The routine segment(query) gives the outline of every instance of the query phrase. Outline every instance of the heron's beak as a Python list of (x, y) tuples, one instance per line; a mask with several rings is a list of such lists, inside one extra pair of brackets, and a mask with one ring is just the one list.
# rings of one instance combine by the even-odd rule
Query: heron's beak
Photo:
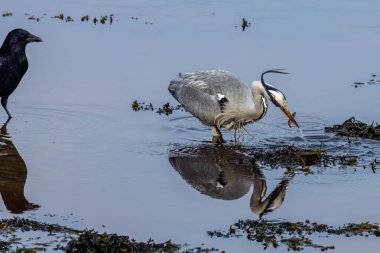
[(32, 34), (29, 34), (27, 40), (28, 43), (33, 42), (42, 42), (42, 39)]
[(290, 122), (292, 122), (298, 129), (299, 127), (299, 126), (295, 119), (294, 120), (294, 116), (285, 108), (281, 108), (284, 113), (286, 114), (289, 119), (289, 125), (290, 127)]

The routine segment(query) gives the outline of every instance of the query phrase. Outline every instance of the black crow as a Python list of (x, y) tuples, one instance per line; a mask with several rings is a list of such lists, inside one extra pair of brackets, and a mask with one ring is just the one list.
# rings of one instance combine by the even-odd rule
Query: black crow
[(25, 52), (26, 45), (31, 42), (41, 42), (42, 40), (38, 37), (29, 33), (29, 32), (22, 29), (15, 29), (9, 32), (2, 45), (0, 49), (0, 90), (1, 104), (7, 112), (9, 118), (12, 117), (7, 108), (7, 103), (9, 95), (16, 89), (23, 76), (26, 72), (28, 68), (28, 63)]

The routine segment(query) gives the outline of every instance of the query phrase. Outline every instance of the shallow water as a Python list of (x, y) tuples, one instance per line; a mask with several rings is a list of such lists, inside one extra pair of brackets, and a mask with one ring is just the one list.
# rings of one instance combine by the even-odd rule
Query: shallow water
[[(242, 1), (165, 1), (159, 4), (152, 0), (138, 1), (50, 1), (42, 0), (30, 2), (5, 0), (0, 7), (0, 12), (13, 11), (13, 17), (1, 18), (0, 37), (15, 27), (22, 27), (43, 38), (44, 42), (29, 45), (27, 49), (30, 66), (18, 89), (10, 98), (8, 107), (14, 117), (2, 130), (0, 138), (0, 175), (9, 174), (1, 182), (1, 217), (10, 217), (23, 211), (22, 216), (31, 216), (43, 221), (55, 221), (77, 227), (93, 227), (100, 230), (127, 234), (139, 240), (153, 238), (157, 241), (171, 240), (196, 246), (202, 243), (232, 252), (250, 252), (261, 249), (260, 245), (242, 239), (226, 240), (208, 238), (206, 230), (225, 229), (241, 218), (258, 219), (257, 213), (252, 212), (251, 199), (257, 189), (265, 183), (267, 191), (260, 203), (286, 179), (288, 184), (281, 192), (286, 198), (272, 211), (263, 217), (287, 219), (294, 221), (307, 219), (333, 225), (363, 221), (380, 222), (378, 197), (379, 179), (368, 166), (374, 158), (380, 158), (379, 141), (355, 139), (349, 144), (345, 138), (323, 133), (324, 126), (340, 123), (352, 116), (367, 123), (380, 121), (379, 85), (366, 86), (356, 89), (351, 85), (355, 81), (365, 81), (371, 73), (378, 73), (378, 47), (380, 40), (380, 4), (376, 1)], [(333, 155), (360, 155), (360, 164), (366, 164), (366, 170), (361, 166), (342, 168), (338, 165), (325, 168), (313, 167), (314, 174), (306, 176), (299, 172), (290, 178), (284, 178), (285, 167), (272, 168), (257, 163), (254, 169), (229, 163), (228, 157), (244, 157), (248, 154), (232, 152), (233, 142), (227, 145), (228, 155), (211, 154), (205, 158), (199, 158), (196, 151), (205, 147), (210, 152), (211, 131), (185, 112), (177, 111), (168, 117), (149, 112), (133, 112), (130, 107), (132, 100), (151, 102), (158, 106), (167, 101), (176, 104), (167, 90), (168, 82), (179, 73), (207, 69), (226, 69), (238, 75), (247, 83), (259, 78), (261, 72), (273, 68), (286, 68), (292, 75), (270, 76), (270, 82), (286, 94), (291, 111), (296, 111), (301, 130), (289, 128), (282, 112), (271, 106), (266, 117), (258, 123), (248, 127), (241, 144), (252, 149), (293, 144), (305, 148), (323, 148)], [(336, 245), (336, 252), (357, 252), (364, 247), (367, 252), (376, 252), (380, 244), (376, 238), (332, 238), (315, 238), (317, 242)], [(115, 13), (115, 21), (111, 26), (79, 22), (82, 15), (98, 16)], [(62, 12), (74, 18), (75, 22), (69, 23), (49, 18)], [(239, 26), (242, 16), (254, 23), (244, 33)], [(25, 12), (44, 17), (38, 22), (27, 19)], [(10, 201), (5, 192), (10, 187), (17, 196)], [(226, 140), (233, 140), (233, 132), (224, 132)], [(6, 122), (6, 114), (0, 111), (0, 122)], [(204, 168), (197, 173), (191, 173), (193, 167)], [(221, 165), (227, 175), (220, 176)], [(59, 219), (72, 215), (76, 218)]]

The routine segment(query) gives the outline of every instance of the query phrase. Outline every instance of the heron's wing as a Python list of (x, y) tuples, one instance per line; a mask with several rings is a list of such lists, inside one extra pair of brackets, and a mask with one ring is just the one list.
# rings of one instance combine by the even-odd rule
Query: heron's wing
[(226, 71), (216, 70), (211, 71), (204, 71), (184, 74), (180, 74), (176, 79), (172, 80), (169, 86), (169, 90), (174, 97), (183, 105), (185, 109), (202, 121), (205, 125), (214, 125), (215, 117), (221, 113), (223, 108), (228, 101), (229, 97), (233, 95), (238, 96), (247, 86), (236, 76)]
[(191, 73), (184, 74), (182, 78), (185, 85), (189, 86), (195, 89), (202, 91), (211, 95), (215, 95), (219, 94), (226, 95), (229, 93), (229, 95), (234, 92), (238, 92), (242, 89), (246, 88), (246, 86), (238, 77), (231, 73), (227, 71), (221, 70), (213, 70), (209, 71), (203, 71)]

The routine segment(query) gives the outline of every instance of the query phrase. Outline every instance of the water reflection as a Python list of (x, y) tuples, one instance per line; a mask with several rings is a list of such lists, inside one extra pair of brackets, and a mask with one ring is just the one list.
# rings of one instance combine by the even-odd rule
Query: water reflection
[(29, 202), (26, 198), (24, 194), (24, 189), (27, 177), (27, 168), (25, 163), (10, 138), (7, 132), (7, 124), (10, 122), (7, 120), (2, 127), (0, 131), (0, 193), (3, 199), (5, 205), (8, 210), (12, 213), (21, 213), (25, 211), (39, 208), (39, 205), (34, 204)]
[(216, 199), (230, 200), (239, 199), (250, 191), (251, 184), (253, 187), (253, 192), (250, 201), (250, 208), (253, 213), (257, 214), (260, 218), (267, 213), (272, 211), (280, 207), (284, 200), (287, 187), (294, 174), (285, 173), (282, 179), (275, 189), (270, 194), (266, 196), (267, 190), (267, 185), (265, 177), (262, 171), (254, 161), (242, 153), (230, 147), (212, 147), (206, 146), (189, 147), (181, 148), (170, 152), (169, 157), (169, 161), (172, 166), (182, 177), (188, 184), (201, 193)]

